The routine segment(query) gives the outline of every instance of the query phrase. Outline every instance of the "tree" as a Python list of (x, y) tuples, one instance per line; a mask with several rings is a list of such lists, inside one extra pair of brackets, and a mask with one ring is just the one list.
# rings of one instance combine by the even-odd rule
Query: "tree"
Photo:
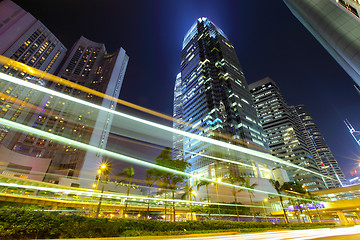
[[(230, 183), (230, 184), (235, 185), (237, 183), (244, 184), (246, 180), (242, 177), (236, 176), (231, 173), (230, 172), (230, 176), (228, 178), (224, 179)], [(236, 209), (237, 218), (239, 221), (239, 213), (237, 203), (237, 193), (242, 191), (242, 189), (238, 190), (235, 186), (233, 186), (231, 191), (233, 195)]]
[[(252, 198), (253, 196), (254, 198), (254, 194), (252, 190), (249, 189), (255, 189), (255, 187), (259, 184), (255, 183), (251, 184), (250, 181), (250, 177), (247, 177), (243, 183), (243, 186), (248, 189), (247, 190), (249, 195), (251, 205), (253, 205)], [(251, 208), (252, 213), (254, 217), (255, 220), (255, 213), (252, 207)], [(240, 192), (246, 189), (240, 189), (239, 192)]]
[[(131, 167), (125, 167), (122, 172), (117, 175), (117, 177), (121, 177), (124, 179), (121, 181), (128, 181), (127, 197), (128, 195), (129, 197), (131, 185), (132, 179), (135, 173), (133, 168)], [(127, 211), (128, 200), (125, 204), (124, 215), (125, 215)]]
[[(170, 155), (171, 155), (171, 148), (169, 147), (165, 147), (163, 151), (160, 154), (155, 160), (157, 165), (183, 172), (190, 166), (190, 163), (189, 163), (183, 159), (172, 159)], [(176, 188), (178, 184), (184, 181), (185, 177), (185, 175), (181, 175), (165, 171), (157, 170), (156, 170), (160, 180), (161, 180), (166, 188), (170, 189), (172, 193), (172, 199), (174, 200), (175, 196)], [(175, 221), (176, 214), (175, 205), (175, 201), (173, 201), (172, 206), (173, 204), (173, 220)], [(166, 202), (165, 204), (165, 217), (166, 215)], [(165, 194), (166, 196), (166, 192), (165, 190)]]
[(279, 195), (280, 203), (282, 208), (286, 223), (289, 223), (286, 213), (283, 203), (283, 200), (281, 194), (282, 189), (281, 186), (280, 182), (276, 180), (276, 181), (272, 179), (269, 180), (271, 184), (272, 184), (276, 191)]
[[(146, 183), (147, 184), (149, 188), (148, 193), (148, 199), (150, 197), (151, 193), (151, 187), (155, 184), (158, 179), (156, 172), (154, 169), (147, 169), (146, 171), (146, 175), (145, 179)], [(150, 202), (150, 198), (148, 200), (147, 207), (147, 218), (149, 218), (149, 214)]]
[(307, 191), (307, 194), (309, 198), (309, 199), (313, 200), (310, 202), (312, 202), (316, 210), (319, 220), (319, 222), (322, 222), (321, 215), (320, 216), (317, 206), (317, 202), (316, 204), (317, 198), (309, 191)]
[[(296, 182), (285, 182), (282, 186), (281, 188), (286, 192), (292, 195), (293, 196), (295, 196), (295, 200), (292, 198), (290, 198), (290, 201), (294, 208), (294, 212), (299, 222), (301, 221), (299, 215), (300, 215), (302, 214), (302, 208), (300, 202), (297, 197), (300, 195), (304, 195), (306, 193), (305, 189), (302, 184), (298, 183), (300, 182), (294, 181)], [(300, 213), (300, 214), (298, 212), (299, 209)], [(304, 219), (303, 220), (305, 223)]]
[[(194, 190), (192, 186), (185, 185), (183, 189), (186, 191), (184, 193), (181, 197), (181, 199), (186, 199), (187, 195), (189, 198), (190, 202), (190, 206), (191, 220), (193, 220), (193, 216), (192, 212), (193, 214), (192, 207), (192, 195), (194, 195)], [(196, 198), (195, 195), (194, 197)]]
[(96, 188), (98, 188), (99, 183), (102, 175), (103, 175), (103, 182), (102, 187), (101, 194), (96, 212), (96, 217), (99, 217), (101, 206), (105, 184), (108, 180), (109, 182), (109, 174), (112, 168), (112, 164), (106, 161), (103, 161), (99, 168), (98, 172)]
[[(210, 200), (208, 188), (209, 184), (211, 184), (210, 182), (202, 180), (201, 180), (199, 181), (198, 181), (196, 185), (197, 185), (197, 191), (198, 189), (198, 192), (200, 187), (204, 186), (206, 187), (207, 199), (208, 203), (210, 203)], [(211, 217), (210, 204), (208, 206), (208, 214), (209, 218)]]

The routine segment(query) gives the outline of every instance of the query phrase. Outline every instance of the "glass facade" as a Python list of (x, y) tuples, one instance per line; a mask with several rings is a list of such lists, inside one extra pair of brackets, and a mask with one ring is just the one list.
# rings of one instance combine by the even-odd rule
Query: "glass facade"
[(293, 0), (284, 0), (287, 6), (298, 19), (324, 47), (349, 75), (354, 80), (357, 85), (360, 85), (360, 40), (358, 36), (360, 35), (360, 20), (359, 16), (360, 10), (360, 5), (358, 1), (352, 0), (305, 0), (301, 1)]
[(343, 183), (345, 183), (346, 179), (335, 158), (330, 150), (312, 118), (303, 105), (298, 105), (291, 108), (294, 112), (297, 117), (298, 121), (297, 121), (300, 125), (301, 130), (305, 138), (308, 147), (313, 158), (316, 162), (320, 170), (321, 174), (330, 177), (334, 179), (324, 178), (325, 182), (328, 188), (333, 188), (342, 187)]
[[(306, 142), (300, 128), (296, 121), (296, 117), (290, 108), (287, 104), (275, 82), (269, 78), (265, 78), (249, 85), (250, 91), (252, 93), (256, 108), (263, 127), (267, 137), (272, 154), (287, 161), (315, 172), (320, 173), (320, 172), (316, 163), (312, 157), (307, 147)], [(325, 189), (323, 178), (310, 172), (306, 172), (300, 169), (289, 169), (293, 176), (294, 180), (298, 181), (307, 187), (307, 189), (312, 191)]]
[[(6, 57), (29, 66), (28, 70), (20, 70), (9, 64), (0, 65), (0, 72), (47, 88), (61, 93), (97, 104), (112, 110), (116, 109), (116, 100), (103, 99), (92, 94), (67, 85), (33, 76), (34, 72), (32, 68), (38, 69), (58, 76), (71, 82), (105, 94), (117, 99), (119, 94), (129, 58), (125, 53), (125, 49), (120, 49), (111, 54), (107, 53), (104, 44), (94, 42), (82, 37), (75, 43), (70, 52), (66, 55), (66, 48), (43, 24), (13, 2), (7, 0), (0, 2), (0, 54)], [(103, 149), (106, 147), (113, 116), (109, 113), (84, 107), (80, 108), (78, 103), (6, 81), (0, 81), (0, 114), (2, 118), (23, 124), (50, 133), (65, 137)], [(91, 166), (97, 164), (102, 158), (101, 154), (92, 155), (88, 152), (69, 145), (63, 145), (37, 135), (21, 133), (10, 129), (6, 126), (0, 126), (0, 144), (15, 152), (28, 156), (45, 159), (51, 159), (51, 163), (44, 180), (57, 183), (61, 182), (62, 178), (79, 176), (81, 171), (85, 172), (94, 171)]]
[[(182, 91), (175, 94), (175, 106), (180, 106), (179, 99), (181, 97), (181, 119), (186, 123), (182, 126), (184, 131), (245, 147), (263, 151), (267, 151), (268, 145), (259, 120), (242, 70), (233, 45), (222, 31), (213, 23), (206, 18), (199, 18), (185, 36), (181, 56), (181, 78), (176, 81), (176, 90)], [(216, 148), (198, 140), (184, 137), (183, 142), (183, 157), (192, 164), (191, 172), (201, 172), (212, 177), (227, 175), (231, 172), (237, 175), (256, 175), (258, 172), (254, 162), (249, 159), (239, 159), (230, 150)], [(239, 162), (247, 162), (250, 168), (242, 168), (237, 165), (220, 163), (217, 159), (229, 159)], [(177, 110), (174, 114), (178, 115)]]

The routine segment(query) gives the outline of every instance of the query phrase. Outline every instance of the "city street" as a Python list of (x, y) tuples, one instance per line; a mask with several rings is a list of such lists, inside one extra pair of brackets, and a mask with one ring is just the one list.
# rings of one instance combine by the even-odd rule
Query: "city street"
[[(218, 240), (222, 239), (233, 240), (283, 240), (288, 239), (295, 240), (317, 239), (326, 240), (351, 240), (360, 239), (360, 226), (356, 226), (352, 227), (338, 228), (330, 229), (328, 228), (324, 229), (302, 230), (276, 231), (272, 232), (254, 233), (249, 234), (229, 235), (218, 236), (196, 237), (189, 237), (171, 238), (174, 240), (178, 239), (195, 240), (199, 240), (203, 239), (210, 240)], [(167, 237), (162, 239), (168, 239)]]

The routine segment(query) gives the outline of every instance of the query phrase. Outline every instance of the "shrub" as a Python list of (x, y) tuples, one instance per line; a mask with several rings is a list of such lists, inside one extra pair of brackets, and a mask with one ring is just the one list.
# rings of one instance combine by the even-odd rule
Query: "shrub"
[(333, 223), (316, 223), (310, 224), (298, 223), (284, 224), (286, 223), (254, 222), (216, 221), (199, 221), (175, 222), (168, 222), (149, 220), (116, 219), (91, 218), (75, 215), (67, 215), (28, 208), (24, 209), (11, 207), (0, 208), (0, 239), (23, 239), (46, 238), (81, 238), (104, 237), (134, 236), (147, 235), (171, 235), (195, 233), (235, 231), (246, 232), (258, 231), (272, 229), (300, 229), (309, 228), (332, 227), (336, 225)]

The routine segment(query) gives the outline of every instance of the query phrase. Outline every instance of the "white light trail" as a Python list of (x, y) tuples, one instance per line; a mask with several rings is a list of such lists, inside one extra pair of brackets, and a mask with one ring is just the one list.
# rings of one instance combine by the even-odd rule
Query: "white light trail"
[(299, 169), (312, 173), (316, 175), (334, 180), (334, 179), (328, 176), (323, 175), (319, 173), (285, 161), (272, 155), (253, 150), (239, 146), (234, 145), (224, 142), (190, 133), (176, 129), (156, 123), (146, 120), (113, 110), (91, 103), (84, 101), (84, 100), (69, 96), (65, 94), (28, 82), (22, 80), (2, 73), (0, 73), (0, 78), (7, 81), (46, 93), (62, 98), (84, 105), (120, 116), (129, 120), (145, 124), (146, 125), (169, 132), (177, 134), (209, 143), (222, 147), (234, 150), (243, 153), (258, 157), (272, 161), (278, 163)]
[(204, 239), (209, 240), (219, 240), (223, 239), (232, 240), (286, 240), (284, 239), (291, 240), (304, 240), (321, 238), (326, 237), (340, 236), (349, 235), (360, 234), (360, 226), (353, 226), (355, 227), (339, 228), (325, 228), (317, 229), (301, 230), (279, 231), (246, 234), (226, 235), (222, 236), (216, 235), (218, 236), (198, 237), (191, 237), (171, 238), (174, 240), (200, 240)]

